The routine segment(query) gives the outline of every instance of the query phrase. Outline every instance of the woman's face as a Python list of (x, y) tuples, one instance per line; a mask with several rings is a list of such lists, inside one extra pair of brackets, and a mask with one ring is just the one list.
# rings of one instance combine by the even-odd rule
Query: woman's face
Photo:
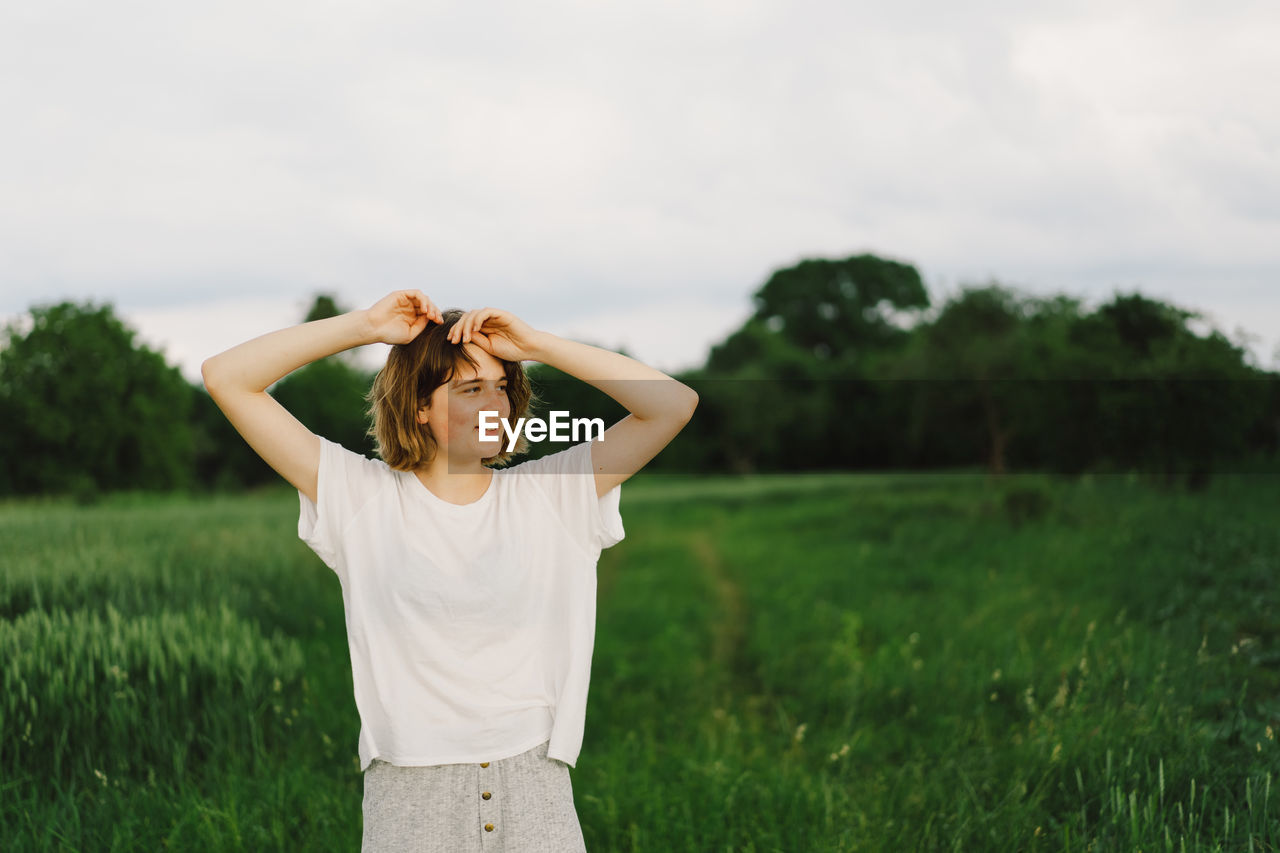
[(502, 362), (469, 342), (463, 345), (479, 366), (479, 370), (464, 362), (458, 364), (450, 381), (436, 388), (432, 395), (430, 406), (419, 409), (418, 422), (429, 426), (440, 448), (448, 457), (460, 460), (469, 458), (483, 459), (497, 455), (505, 444), (505, 434), (499, 442), (480, 442), (480, 411), (497, 411), (499, 419), (510, 417), (510, 405), (506, 391), (507, 382)]

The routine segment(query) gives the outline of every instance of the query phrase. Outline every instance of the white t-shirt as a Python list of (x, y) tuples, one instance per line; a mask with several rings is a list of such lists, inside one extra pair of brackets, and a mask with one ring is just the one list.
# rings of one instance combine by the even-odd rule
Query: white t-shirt
[(548, 755), (574, 767), (581, 747), (595, 630), (596, 566), (600, 553), (625, 537), (619, 510), (620, 486), (596, 498), (589, 442), (514, 467), (495, 469), (487, 491), (476, 502), (457, 506), (434, 495), (410, 472), (397, 471), (322, 438), (317, 503), (300, 493), (299, 535), (339, 577), (343, 593), (355, 698), (361, 721), (359, 753), (362, 770), (375, 758), (405, 766), (487, 762), (513, 756), (550, 739)]

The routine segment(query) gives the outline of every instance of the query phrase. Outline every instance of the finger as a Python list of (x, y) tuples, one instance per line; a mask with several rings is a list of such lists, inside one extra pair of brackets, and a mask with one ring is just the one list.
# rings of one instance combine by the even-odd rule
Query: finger
[(485, 308), (478, 311), (474, 319), (471, 331), (474, 334), (483, 329), (490, 320), (499, 320), (501, 312), (497, 309), (491, 308)]
[(473, 328), (473, 334), (479, 333), (487, 328), (491, 334), (498, 328), (501, 313), (498, 309), (492, 308), (485, 308), (478, 312), (475, 324)]
[(483, 309), (477, 309), (468, 315), (466, 327), (464, 328), (463, 339), (464, 342), (470, 342), (473, 334), (478, 328), (483, 313)]
[(418, 316), (424, 316), (429, 319), (438, 316), (438, 312), (434, 305), (424, 292), (418, 289), (403, 292), (407, 302), (407, 306), (415, 311), (415, 315), (414, 324), (416, 325)]
[(464, 343), (471, 341), (471, 337), (475, 333), (482, 323), (485, 313), (489, 309), (477, 309), (469, 313), (466, 319), (466, 323), (464, 327), (462, 339)]
[(457, 344), (462, 342), (467, 320), (469, 316), (472, 312), (465, 312), (455, 323), (450, 332), (449, 338), (452, 343)]
[(421, 308), (417, 292), (408, 290), (399, 292), (398, 306), (413, 312), (415, 319)]
[(438, 324), (443, 323), (443, 315), (437, 306), (428, 298), (426, 301), (425, 309), (424, 313), (432, 320)]
[(415, 291), (419, 301), (419, 312), (428, 318), (438, 323), (443, 322), (443, 318), (441, 313), (437, 306), (420, 290)]

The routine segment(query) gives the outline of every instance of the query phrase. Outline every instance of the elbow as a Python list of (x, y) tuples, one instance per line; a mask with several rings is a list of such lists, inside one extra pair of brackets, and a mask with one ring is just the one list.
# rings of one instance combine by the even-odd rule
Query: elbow
[(663, 387), (660, 394), (652, 400), (650, 406), (643, 409), (633, 409), (630, 414), (640, 420), (658, 420), (682, 427), (691, 419), (699, 401), (698, 394), (692, 389), (678, 382), (674, 382), (668, 387)]
[(697, 392), (687, 386), (682, 385), (683, 391), (682, 393), (681, 410), (684, 423), (688, 423), (697, 407), (699, 400)]
[(218, 364), (217, 355), (204, 361), (201, 365), (201, 375), (205, 390), (209, 393), (210, 397), (216, 398), (221, 388), (221, 384), (223, 379)]

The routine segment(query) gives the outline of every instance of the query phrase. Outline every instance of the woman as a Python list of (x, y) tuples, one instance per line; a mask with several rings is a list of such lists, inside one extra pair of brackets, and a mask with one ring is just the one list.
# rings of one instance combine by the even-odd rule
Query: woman
[[(666, 446), (692, 416), (698, 397), (689, 387), (627, 357), (535, 330), (509, 312), (491, 308), (443, 313), (419, 290), (393, 292), (370, 308), (273, 332), (212, 357), (202, 365), (207, 390), (248, 444), (300, 492), (299, 534), (338, 575), (342, 586), (357, 708), (361, 718), (359, 758), (364, 772), (364, 851), (585, 850), (567, 769), (575, 765), (582, 739), (595, 621), (595, 568), (600, 552), (624, 537), (618, 506), (621, 484)], [(380, 460), (366, 459), (312, 433), (266, 393), (267, 386), (306, 363), (374, 341), (394, 345), (369, 394)], [(521, 361), (537, 360), (591, 383), (631, 412), (596, 439), (512, 468), (487, 467), (507, 460), (507, 437), (487, 442), (479, 427), (482, 411), (513, 421), (525, 415), (531, 396)]]

